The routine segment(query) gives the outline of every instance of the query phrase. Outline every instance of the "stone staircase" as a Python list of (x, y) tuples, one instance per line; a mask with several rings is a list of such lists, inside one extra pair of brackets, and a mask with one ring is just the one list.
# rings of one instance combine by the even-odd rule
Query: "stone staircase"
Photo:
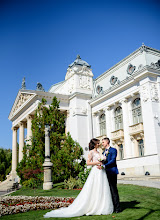
[(1, 182), (0, 183), (0, 191), (3, 192), (1, 191), (6, 191), (7, 193), (7, 190), (12, 188), (15, 183), (20, 181), (20, 179), (15, 172), (15, 174), (13, 173), (11, 173), (5, 177), (7, 177), (7, 179)]

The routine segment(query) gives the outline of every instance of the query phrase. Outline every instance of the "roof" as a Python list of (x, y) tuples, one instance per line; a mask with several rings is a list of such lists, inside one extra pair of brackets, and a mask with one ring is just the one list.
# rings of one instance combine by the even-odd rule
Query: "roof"
[(75, 65), (77, 65), (86, 66), (90, 68), (92, 66), (90, 65), (85, 61), (81, 59), (80, 55), (77, 55), (77, 57), (74, 62), (69, 65), (69, 67), (71, 67)]

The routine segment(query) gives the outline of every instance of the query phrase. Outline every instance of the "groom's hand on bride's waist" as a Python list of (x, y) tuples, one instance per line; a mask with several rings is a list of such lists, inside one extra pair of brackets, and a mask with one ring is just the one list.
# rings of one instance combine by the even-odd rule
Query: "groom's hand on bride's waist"
[(101, 170), (102, 169), (103, 169), (102, 165), (97, 165), (97, 168)]

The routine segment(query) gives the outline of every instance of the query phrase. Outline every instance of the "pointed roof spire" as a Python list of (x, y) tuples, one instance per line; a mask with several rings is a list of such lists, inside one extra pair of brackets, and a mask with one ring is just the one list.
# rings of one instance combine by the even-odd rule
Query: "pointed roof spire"
[(77, 59), (81, 59), (80, 55), (78, 53), (77, 58)]
[(26, 88), (25, 76), (22, 81), (22, 85), (21, 88), (23, 90), (27, 89)]

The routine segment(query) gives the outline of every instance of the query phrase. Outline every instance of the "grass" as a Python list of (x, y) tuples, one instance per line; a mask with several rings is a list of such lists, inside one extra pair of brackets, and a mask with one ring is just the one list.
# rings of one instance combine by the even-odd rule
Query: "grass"
[[(127, 185), (119, 184), (118, 187), (120, 197), (122, 212), (117, 214), (113, 213), (112, 215), (102, 216), (86, 216), (71, 218), (50, 218), (48, 219), (61, 220), (67, 220), (71, 219), (80, 220), (108, 220), (112, 219), (121, 220), (156, 220), (160, 219), (160, 189), (151, 188), (139, 186), (131, 185)], [(40, 189), (33, 190), (21, 189), (11, 195), (20, 195), (41, 196), (64, 196), (62, 197), (71, 196), (76, 197), (80, 191), (76, 190), (69, 190), (53, 188), (55, 189), (44, 191)], [(15, 214), (1, 217), (2, 220), (20, 220), (18, 219), (25, 220), (33, 220), (37, 219), (40, 220), (44, 220), (43, 216), (48, 210), (41, 210), (39, 211), (31, 211), (24, 213)]]

